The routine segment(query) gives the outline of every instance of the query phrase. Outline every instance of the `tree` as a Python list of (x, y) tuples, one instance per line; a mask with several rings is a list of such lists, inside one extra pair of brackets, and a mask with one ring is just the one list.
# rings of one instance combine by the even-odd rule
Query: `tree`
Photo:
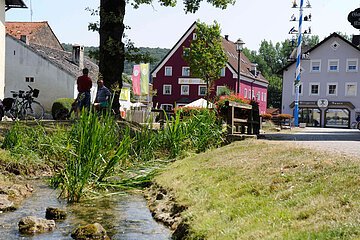
[[(122, 86), (122, 75), (124, 67), (125, 55), (125, 51), (124, 44), (122, 40), (125, 28), (124, 21), (126, 0), (100, 0), (100, 25), (99, 29), (100, 39), (99, 68), (100, 74), (102, 75), (105, 85), (111, 89), (115, 94), (113, 105), (113, 108), (118, 114), (119, 110), (119, 92)], [(199, 8), (202, 0), (184, 0), (185, 10), (186, 13), (195, 13)], [(236, 0), (208, 0), (209, 3), (218, 8), (225, 9), (230, 4), (234, 4)], [(136, 8), (141, 4), (152, 4), (153, 0), (134, 0), (131, 4)], [(160, 4), (164, 6), (176, 6), (176, 0), (159, 0)], [(93, 29), (97, 27), (95, 26), (89, 27)]]
[(227, 57), (222, 47), (222, 39), (220, 33), (220, 27), (218, 23), (214, 21), (214, 25), (207, 25), (198, 21), (196, 24), (196, 39), (191, 41), (190, 48), (185, 48), (184, 58), (187, 62), (190, 68), (190, 74), (195, 77), (199, 77), (205, 81), (207, 85), (206, 99), (209, 100), (210, 93), (215, 80), (220, 78), (221, 69), (225, 67), (227, 61)]

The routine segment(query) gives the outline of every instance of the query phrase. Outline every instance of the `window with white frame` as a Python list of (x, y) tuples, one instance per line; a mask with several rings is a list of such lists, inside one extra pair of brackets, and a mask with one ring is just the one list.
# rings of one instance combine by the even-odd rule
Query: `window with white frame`
[(181, 95), (189, 95), (189, 85), (181, 85)]
[[(299, 95), (303, 95), (302, 86), (302, 82), (300, 82), (299, 85)], [(295, 91), (296, 89), (295, 85), (293, 85), (293, 95), (295, 95)]]
[(162, 104), (161, 103), (160, 108), (164, 110), (169, 111), (173, 110), (173, 105), (171, 104)]
[(222, 68), (220, 73), (220, 77), (225, 77), (225, 68), (226, 67)]
[(321, 72), (321, 60), (311, 60), (310, 65), (310, 72)]
[(218, 96), (225, 92), (226, 90), (226, 86), (217, 86), (216, 95)]
[(193, 33), (193, 40), (196, 40), (197, 38), (197, 37), (196, 33)]
[(166, 66), (165, 69), (165, 76), (172, 76), (172, 67), (170, 66)]
[(172, 85), (163, 85), (163, 95), (171, 95), (172, 93)]
[(355, 82), (351, 83), (346, 83), (345, 86), (345, 96), (356, 96), (357, 94), (357, 83)]
[(347, 59), (347, 64), (346, 71), (349, 72), (357, 72), (358, 70), (358, 59)]
[(252, 90), (252, 94), (251, 99), (254, 99), (255, 95), (254, 90)]
[(320, 83), (310, 83), (309, 86), (309, 95), (312, 96), (316, 96), (320, 94)]
[(339, 60), (337, 59), (329, 59), (328, 62), (328, 71), (331, 72), (339, 72)]
[(260, 92), (257, 92), (257, 101), (260, 101)]
[(264, 95), (264, 101), (267, 101), (267, 97), (265, 92)]
[(205, 86), (200, 85), (198, 88), (198, 95), (201, 96), (205, 96), (207, 92), (207, 87)]
[(248, 98), (251, 99), (251, 89), (248, 89)]
[(337, 96), (337, 83), (328, 83), (327, 86), (327, 95), (330, 96)]
[(247, 98), (247, 90), (248, 89), (244, 88), (244, 98)]
[(182, 67), (182, 76), (190, 76), (190, 67)]
[(262, 91), (261, 96), (261, 101), (264, 101), (264, 93)]
[(25, 82), (28, 83), (33, 83), (35, 81), (34, 77), (25, 77)]

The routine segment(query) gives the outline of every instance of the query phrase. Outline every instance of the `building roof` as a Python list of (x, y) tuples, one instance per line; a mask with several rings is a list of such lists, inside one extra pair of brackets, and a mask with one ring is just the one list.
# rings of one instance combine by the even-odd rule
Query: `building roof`
[[(360, 48), (359, 48), (354, 44), (346, 39), (340, 35), (338, 33), (334, 32), (319, 43), (311, 48), (306, 48), (301, 52), (304, 54), (309, 54), (317, 48), (321, 46), (323, 44), (330, 39), (334, 37), (337, 38), (339, 38), (348, 44), (352, 47), (356, 49), (358, 51), (360, 51)], [(293, 57), (294, 61), (291, 62), (284, 67), (281, 71), (282, 73), (285, 69), (286, 71), (292, 64), (296, 63), (296, 54), (295, 57), (293, 55), (295, 50), (294, 50), (291, 55), (290, 57)]]
[(23, 1), (24, 0), (5, 0), (5, 4), (6, 10), (9, 10), (11, 8), (27, 8), (27, 7)]
[[(232, 72), (235, 72), (237, 75), (238, 63), (238, 54), (236, 50), (236, 46), (235, 43), (228, 40), (222, 37), (222, 45), (225, 52), (228, 58), (228, 66), (232, 67)], [(195, 30), (196, 26), (196, 22), (194, 22), (184, 34), (173, 47), (158, 65), (154, 68), (151, 74), (153, 76), (159, 71), (175, 52), (179, 47), (181, 47), (186, 38)], [(259, 71), (256, 77), (251, 71), (251, 63), (247, 57), (241, 52), (240, 75), (245, 76), (261, 82), (268, 83), (268, 81), (262, 76)]]
[(5, 23), (6, 33), (11, 35), (16, 38), (19, 39), (24, 35), (28, 37), (29, 42), (35, 42), (39, 44), (39, 41), (42, 41), (42, 45), (46, 45), (39, 35), (43, 35), (42, 29), (47, 28), (45, 29), (49, 29), (55, 42), (59, 45), (59, 48), (63, 49), (61, 44), (55, 34), (52, 30), (47, 21), (44, 21), (40, 22), (7, 22)]
[[(82, 68), (81, 70), (78, 65), (72, 62), (72, 53), (63, 50), (55, 49), (40, 45), (31, 43), (28, 45), (22, 41), (8, 34), (7, 33), (7, 37), (10, 37), (24, 46), (50, 62), (55, 65), (59, 68), (67, 72), (71, 75), (75, 77), (75, 78), (81, 75)], [(98, 74), (99, 70), (97, 65), (88, 58), (84, 56), (84, 67), (89, 68), (89, 75), (93, 82), (97, 82)]]

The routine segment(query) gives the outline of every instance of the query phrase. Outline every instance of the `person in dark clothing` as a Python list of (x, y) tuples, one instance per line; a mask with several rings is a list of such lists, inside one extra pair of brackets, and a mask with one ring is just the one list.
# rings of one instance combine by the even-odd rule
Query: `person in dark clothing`
[(77, 116), (83, 108), (86, 107), (88, 110), (90, 107), (90, 101), (91, 97), (90, 94), (90, 90), (92, 86), (92, 81), (90, 77), (88, 76), (89, 72), (90, 71), (86, 68), (84, 68), (82, 72), (84, 74), (83, 75), (77, 78), (77, 85), (78, 95), (76, 101), (77, 99), (77, 112), (76, 110)]

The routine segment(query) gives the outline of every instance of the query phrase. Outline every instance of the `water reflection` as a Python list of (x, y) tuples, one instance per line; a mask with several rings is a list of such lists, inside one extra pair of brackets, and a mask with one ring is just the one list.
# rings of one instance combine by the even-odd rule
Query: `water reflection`
[[(0, 213), (0, 239), (23, 239), (46, 240), (53, 240), (72, 239), (70, 236), (71, 231), (77, 226), (97, 222), (101, 224), (107, 231), (111, 239), (137, 240), (144, 239), (152, 239), (157, 240), (166, 239), (170, 239), (170, 232), (167, 228), (160, 224), (155, 222), (146, 206), (146, 202), (141, 195), (115, 195), (110, 197), (98, 199), (77, 204), (67, 204), (63, 201), (57, 200), (57, 193), (44, 185), (37, 185), (36, 191), (30, 198), (26, 199), (21, 207), (16, 212)], [(68, 214), (68, 218), (61, 222), (57, 222), (57, 227), (53, 232), (30, 236), (19, 235), (17, 224), (21, 218), (30, 215), (44, 218), (46, 208), (50, 206), (64, 208)]]

